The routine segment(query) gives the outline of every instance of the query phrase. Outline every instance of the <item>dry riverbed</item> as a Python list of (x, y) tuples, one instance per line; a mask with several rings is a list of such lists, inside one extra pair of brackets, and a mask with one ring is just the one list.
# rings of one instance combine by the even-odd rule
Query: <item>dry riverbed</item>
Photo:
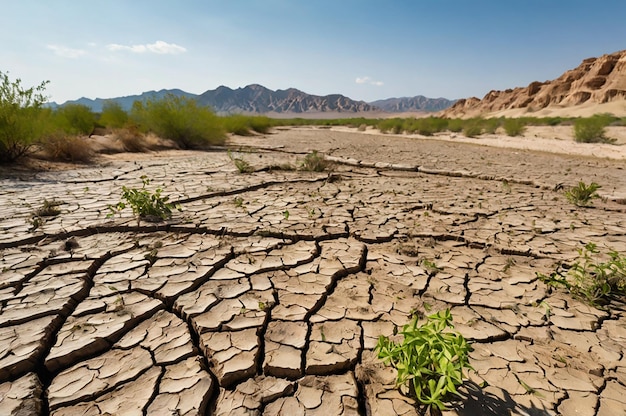
[[(379, 334), (388, 335), (409, 321), (411, 315), (451, 308), (457, 330), (473, 342), (472, 370), (459, 400), (443, 415), (617, 415), (626, 407), (626, 317), (620, 304), (607, 311), (589, 307), (561, 290), (550, 290), (535, 273), (551, 273), (560, 262), (571, 264), (587, 241), (626, 254), (626, 181), (623, 158), (558, 153), (480, 145), (480, 139), (456, 141), (454, 137), (423, 138), (359, 133), (342, 129), (296, 128), (264, 136), (231, 139), (230, 147), (256, 169), (252, 174), (239, 174), (225, 151), (204, 152), (170, 151), (151, 154), (105, 156), (101, 165), (51, 172), (21, 173), (0, 178), (0, 414), (83, 415), (125, 414), (184, 415), (208, 414), (319, 415), (416, 415), (414, 404), (394, 389), (394, 371), (381, 365), (372, 352)], [(183, 208), (166, 223), (137, 223), (129, 209), (108, 219), (108, 206), (119, 202), (122, 186), (141, 187), (140, 175), (148, 177)], [(591, 208), (578, 208), (567, 201), (562, 190), (581, 181), (600, 183), (602, 198)], [(335, 162), (332, 172), (307, 172), (284, 169), (287, 164), (297, 166), (311, 149), (322, 152)], [(34, 220), (33, 213), (45, 200), (58, 202), (59, 214)]]

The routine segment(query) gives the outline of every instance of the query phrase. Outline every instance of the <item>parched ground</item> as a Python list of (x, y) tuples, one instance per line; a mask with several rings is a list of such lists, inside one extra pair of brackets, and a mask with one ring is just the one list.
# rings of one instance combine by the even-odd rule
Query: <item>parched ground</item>
[[(0, 178), (0, 415), (344, 415), (417, 415), (414, 404), (394, 389), (395, 372), (381, 365), (372, 352), (379, 335), (390, 335), (413, 315), (451, 308), (457, 330), (473, 342), (469, 380), (461, 390), (463, 398), (443, 415), (620, 415), (626, 407), (626, 315), (618, 303), (608, 311), (588, 307), (561, 290), (548, 290), (535, 273), (551, 273), (559, 263), (571, 264), (587, 241), (626, 253), (625, 160), (575, 156), (490, 147), (452, 141), (363, 134), (325, 129), (285, 129), (268, 136), (232, 139), (232, 145), (257, 171), (240, 175), (225, 152), (168, 152), (110, 157), (107, 164), (72, 170), (10, 175)], [(119, 202), (122, 186), (141, 187), (140, 175), (148, 177), (183, 208), (168, 223), (137, 223), (129, 209), (107, 220), (108, 206)], [(596, 200), (594, 208), (577, 208), (565, 200), (563, 189), (580, 181), (601, 183), (604, 200)], [(296, 166), (311, 149), (325, 152), (336, 163), (332, 171), (319, 173), (276, 169), (289, 163)], [(59, 202), (60, 214), (35, 220), (32, 213), (46, 200)]]

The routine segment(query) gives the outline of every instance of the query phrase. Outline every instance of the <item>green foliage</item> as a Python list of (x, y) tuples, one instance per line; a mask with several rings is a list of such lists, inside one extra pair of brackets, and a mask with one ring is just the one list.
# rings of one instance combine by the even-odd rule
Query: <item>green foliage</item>
[(270, 128), (276, 123), (268, 117), (260, 116), (229, 115), (231, 116), (222, 117), (223, 126), (226, 131), (237, 135), (246, 136), (251, 135), (253, 131), (259, 133), (265, 134), (269, 132)]
[(239, 172), (240, 173), (250, 173), (254, 171), (254, 169), (243, 157), (239, 157), (233, 156), (233, 155), (229, 149), (228, 151), (228, 156), (230, 159), (234, 164)]
[(523, 120), (517, 119), (506, 119), (503, 123), (503, 127), (507, 135), (512, 137), (519, 136), (523, 134), (525, 130), (525, 124)]
[(144, 102), (136, 101), (131, 111), (131, 119), (146, 130), (151, 131), (162, 138), (172, 140), (185, 149), (202, 148), (211, 145), (220, 145), (224, 143), (225, 136), (221, 121), (209, 108), (200, 106), (192, 98), (178, 97), (170, 94), (161, 99), (152, 99)]
[(123, 110), (120, 104), (114, 101), (106, 101), (103, 105), (102, 111), (98, 122), (108, 128), (119, 129), (127, 126), (129, 120), (129, 116), (127, 112)]
[(599, 198), (597, 191), (601, 186), (594, 182), (588, 185), (581, 181), (580, 181), (577, 186), (573, 187), (565, 192), (565, 195), (568, 200), (569, 201), (577, 206), (586, 206), (591, 205), (593, 199)]
[(497, 130), (501, 123), (501, 120), (496, 118), (489, 118), (491, 119), (481, 120), (481, 121), (483, 132), (487, 134), (495, 134)]
[(409, 324), (405, 325), (400, 333), (403, 337), (403, 341), (398, 343), (391, 341), (387, 336), (380, 336), (376, 348), (377, 356), (386, 364), (391, 364), (398, 372), (396, 383), (405, 392), (415, 396), (419, 403), (428, 408), (435, 408), (441, 410), (446, 408), (444, 402), (449, 399), (450, 394), (458, 395), (457, 387), (463, 383), (464, 369), (473, 369), (469, 363), (469, 352), (473, 349), (460, 333), (448, 330), (453, 327), (451, 314), (449, 309), (426, 317), (426, 322), (418, 327), (418, 319), (416, 315)]
[(463, 133), (466, 137), (470, 137), (472, 138), (481, 135), (483, 131), (480, 121), (476, 120), (470, 120), (465, 123), (463, 127)]
[(161, 196), (163, 189), (158, 187), (153, 193), (146, 189), (146, 186), (150, 184), (150, 180), (143, 174), (140, 178), (143, 184), (141, 189), (122, 187), (122, 199), (127, 202), (121, 201), (114, 206), (110, 206), (111, 213), (107, 217), (109, 218), (117, 212), (126, 208), (127, 204), (132, 208), (133, 212), (137, 217), (138, 223), (142, 219), (153, 222), (157, 222), (171, 218), (172, 213), (172, 209), (177, 208), (180, 212), (180, 207), (168, 202), (169, 196)]
[(28, 153), (32, 145), (43, 135), (42, 106), (46, 99), (44, 92), (48, 81), (42, 82), (39, 86), (28, 88), (22, 87), (20, 79), (10, 80), (7, 73), (0, 72), (0, 163), (14, 161)]
[(55, 130), (74, 135), (89, 135), (92, 133), (95, 126), (95, 116), (89, 107), (79, 104), (67, 104), (56, 109), (53, 114), (53, 123)]
[(323, 155), (314, 150), (314, 151), (306, 155), (301, 165), (301, 170), (309, 171), (320, 172), (324, 171), (328, 169), (330, 165), (329, 161), (325, 159)]
[(592, 143), (611, 143), (616, 141), (605, 136), (605, 127), (609, 125), (612, 119), (609, 117), (601, 115), (598, 115), (588, 118), (575, 119), (574, 123), (574, 137), (577, 142)]
[(448, 130), (451, 132), (457, 133), (462, 131), (464, 125), (463, 120), (457, 119), (450, 119), (452, 120), (448, 120), (447, 127), (448, 125)]
[(399, 134), (404, 131), (404, 120), (397, 118), (392, 118), (388, 119), (381, 120), (377, 125), (378, 130), (379, 129), (381, 133), (388, 133)]
[(590, 242), (586, 244), (583, 248), (578, 250), (579, 258), (567, 271), (559, 268), (549, 276), (537, 273), (538, 278), (548, 285), (558, 287), (564, 287), (575, 297), (584, 301), (593, 306), (605, 305), (613, 298), (619, 297), (623, 298), (626, 294), (626, 256), (620, 255), (616, 250), (610, 250), (607, 254), (609, 260), (605, 262), (597, 261), (597, 257), (602, 255), (595, 244)]

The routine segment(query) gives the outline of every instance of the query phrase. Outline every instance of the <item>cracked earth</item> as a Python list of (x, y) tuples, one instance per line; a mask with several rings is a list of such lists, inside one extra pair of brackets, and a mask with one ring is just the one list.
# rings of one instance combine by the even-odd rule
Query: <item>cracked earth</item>
[[(264, 137), (234, 138), (231, 143), (256, 170), (252, 174), (239, 174), (225, 152), (167, 152), (109, 159), (108, 164), (74, 170), (5, 176), (0, 183), (0, 415), (350, 415), (417, 415), (414, 403), (394, 389), (395, 371), (380, 364), (372, 352), (379, 335), (390, 335), (413, 315), (451, 308), (456, 329), (474, 343), (468, 382), (461, 388), (462, 398), (443, 415), (619, 415), (626, 409), (626, 316), (619, 304), (607, 311), (586, 306), (561, 290), (548, 290), (535, 273), (550, 274), (558, 263), (572, 264), (583, 244), (590, 242), (626, 253), (626, 225), (624, 161), (492, 148), (469, 144), (301, 128), (282, 130)], [(108, 205), (118, 203), (122, 186), (141, 188), (140, 175), (146, 175), (183, 208), (165, 223), (136, 222), (129, 209), (107, 220)], [(601, 183), (604, 198), (591, 208), (577, 208), (566, 201), (561, 188), (581, 181)], [(335, 162), (333, 171), (320, 173), (270, 169), (285, 163), (295, 164), (315, 148)], [(60, 202), (60, 213), (33, 226), (32, 215), (45, 199)]]

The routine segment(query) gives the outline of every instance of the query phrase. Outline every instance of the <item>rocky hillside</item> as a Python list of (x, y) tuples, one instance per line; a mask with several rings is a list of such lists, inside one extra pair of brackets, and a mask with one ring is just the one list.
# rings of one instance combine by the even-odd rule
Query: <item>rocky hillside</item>
[(555, 80), (540, 82), (533, 82), (526, 87), (520, 87), (503, 91), (490, 91), (482, 100), (475, 97), (459, 100), (442, 114), (449, 117), (470, 116), (491, 113), (500, 111), (524, 108), (530, 111), (535, 111), (550, 107), (572, 107), (584, 104), (602, 104), (618, 100), (626, 100), (626, 50), (594, 58), (585, 59), (577, 68), (568, 71)]
[(231, 89), (222, 85), (214, 90), (209, 90), (197, 97), (200, 104), (211, 106), (217, 113), (267, 113), (271, 112), (284, 113), (329, 112), (345, 112), (350, 113), (376, 111), (381, 110), (363, 101), (355, 101), (342, 95), (336, 94), (324, 96), (310, 95), (294, 88), (274, 91), (254, 83), (243, 88)]
[(395, 113), (420, 111), (429, 112), (434, 112), (444, 110), (455, 104), (455, 100), (451, 100), (444, 98), (430, 98), (419, 95), (418, 96), (412, 97), (391, 98), (370, 102), (370, 104), (388, 112)]

